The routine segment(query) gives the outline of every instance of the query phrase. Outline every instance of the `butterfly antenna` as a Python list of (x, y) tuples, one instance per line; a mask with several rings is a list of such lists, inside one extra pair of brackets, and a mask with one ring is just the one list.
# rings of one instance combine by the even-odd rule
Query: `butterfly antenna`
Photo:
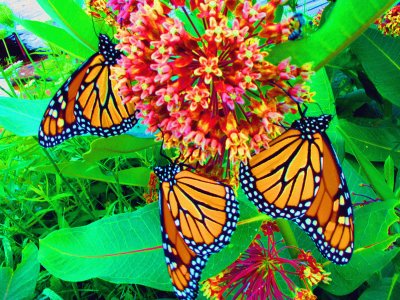
[(270, 84), (276, 87), (277, 87), (283, 91), (293, 102), (297, 103), (298, 104), (303, 102), (297, 100), (284, 89), (284, 88), (277, 84), (272, 81), (269, 81)]
[(163, 153), (164, 135), (164, 134), (160, 127), (157, 128), (160, 130), (160, 131), (162, 135), (162, 140), (160, 150), (160, 155), (168, 160), (171, 164), (175, 164), (176, 163), (172, 161), (170, 157), (169, 157)]
[[(272, 81), (269, 81), (270, 84), (274, 86), (279, 88), (281, 90), (298, 106), (298, 110), (302, 118), (305, 116), (305, 112), (307, 111), (307, 106), (301, 101), (296, 100), (293, 96), (289, 94), (287, 90), (284, 89), (284, 88), (277, 84)], [(301, 109), (301, 105), (302, 103), (305, 107), (305, 109), (303, 110)]]

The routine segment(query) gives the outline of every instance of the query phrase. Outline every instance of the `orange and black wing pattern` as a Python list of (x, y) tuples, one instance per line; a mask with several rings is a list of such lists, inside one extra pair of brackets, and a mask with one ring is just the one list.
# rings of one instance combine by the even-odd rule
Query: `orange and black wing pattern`
[(219, 251), (228, 244), (235, 229), (239, 214), (239, 207), (232, 188), (226, 185), (182, 169), (180, 165), (173, 164), (163, 167), (156, 167), (154, 170), (161, 182), (159, 198), (161, 215), (161, 223), (163, 247), (169, 274), (178, 299), (196, 299), (198, 292), (198, 286), (202, 271), (210, 255)]
[(51, 100), (46, 110), (39, 128), (39, 143), (45, 147), (52, 147), (76, 135), (89, 134), (107, 137), (124, 133), (133, 127), (137, 122), (135, 108), (133, 104), (123, 104), (121, 99), (116, 90), (116, 82), (110, 78), (113, 71), (111, 67), (115, 65), (117, 59), (121, 56), (121, 52), (115, 49), (115, 46), (106, 35), (100, 35), (99, 42), (99, 52), (92, 56), (73, 73), (56, 93)]
[(337, 157), (325, 132), (332, 117), (328, 114), (317, 117), (303, 118), (294, 122), (289, 130), (270, 143), (270, 148), (252, 157), (247, 165), (242, 164), (240, 168), (240, 180), (242, 188), (250, 200), (257, 206), (259, 210), (273, 217), (280, 217), (294, 221), (311, 237), (322, 254), (327, 258), (337, 264), (346, 264), (352, 255), (354, 238), (353, 213), (349, 191)]

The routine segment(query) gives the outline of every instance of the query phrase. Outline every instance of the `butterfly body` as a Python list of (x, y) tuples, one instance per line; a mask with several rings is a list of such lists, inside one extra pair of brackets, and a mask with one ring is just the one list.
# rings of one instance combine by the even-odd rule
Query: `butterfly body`
[(73, 73), (55, 94), (51, 100), (46, 110), (39, 128), (39, 143), (45, 147), (52, 147), (75, 135), (89, 134), (107, 137), (124, 133), (133, 127), (138, 122), (135, 116), (136, 112), (134, 104), (122, 104), (122, 100), (115, 89), (116, 82), (109, 77), (113, 72), (111, 67), (117, 63), (117, 59), (121, 56), (121, 52), (115, 49), (115, 46), (106, 35), (100, 35), (99, 42), (99, 52), (94, 54)]
[(169, 274), (176, 293), (179, 299), (196, 299), (198, 292), (198, 284), (203, 269), (210, 255), (218, 252), (228, 244), (235, 229), (239, 214), (238, 203), (231, 187), (221, 183), (204, 177), (183, 169), (180, 164), (171, 164), (164, 167), (156, 167), (154, 171), (160, 180), (160, 190), (159, 199), (163, 247)]
[(252, 157), (247, 165), (241, 164), (239, 177), (243, 189), (247, 196), (258, 208), (262, 212), (275, 217), (280, 217), (294, 221), (311, 237), (322, 254), (327, 258), (337, 264), (344, 264), (348, 262), (353, 252), (354, 229), (353, 224), (353, 212), (347, 185), (336, 154), (325, 132), (332, 118), (329, 114), (318, 117), (304, 117), (294, 122), (288, 130), (270, 143), (270, 148)]

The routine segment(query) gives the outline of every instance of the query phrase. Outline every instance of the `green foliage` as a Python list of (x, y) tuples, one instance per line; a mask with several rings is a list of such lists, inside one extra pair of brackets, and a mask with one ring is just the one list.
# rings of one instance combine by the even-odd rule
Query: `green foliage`
[(313, 62), (315, 68), (318, 69), (326, 64), (348, 46), (373, 22), (389, 8), (396, 0), (342, 0), (336, 2), (334, 9), (332, 9), (328, 20), (314, 33), (308, 37), (289, 44), (281, 44), (275, 47), (270, 56), (271, 61), (276, 63), (288, 57), (292, 57), (292, 62), (297, 65), (301, 65), (308, 62)]
[(38, 249), (33, 243), (29, 243), (22, 251), (22, 259), (20, 265), (19, 263), (14, 271), (11, 267), (2, 267), (0, 270), (0, 295), (2, 299), (29, 299), (33, 297), (36, 284), (39, 273), (40, 265), (38, 259)]
[[(144, 134), (145, 128), (135, 127), (133, 135), (123, 135), (110, 138), (78, 137), (67, 141), (54, 149), (41, 149), (35, 139), (39, 124), (49, 100), (45, 98), (56, 90), (76, 67), (76, 61), (69, 59), (58, 51), (64, 51), (83, 61), (97, 50), (97, 33), (104, 32), (112, 37), (113, 30), (106, 25), (94, 23), (82, 10), (80, 1), (39, 0), (40, 4), (52, 18), (52, 24), (14, 18), (12, 19), (48, 42), (52, 47), (48, 61), (35, 65), (42, 78), (50, 78), (54, 81), (36, 80), (32, 90), (21, 81), (21, 95), (18, 99), (14, 91), (7, 92), (14, 97), (0, 97), (0, 125), (7, 130), (0, 132), (0, 232), (2, 242), (0, 280), (0, 296), (5, 299), (36, 298), (64, 299), (95, 298), (153, 299), (173, 295), (160, 291), (171, 291), (161, 244), (159, 209), (157, 203), (147, 204), (143, 196), (147, 192), (151, 169), (160, 162), (159, 144)], [(282, 44), (273, 48), (270, 57), (275, 63), (289, 56), (297, 65), (312, 61), (318, 70), (311, 85), (317, 105), (309, 104), (307, 115), (335, 114), (328, 133), (340, 159), (355, 206), (355, 253), (349, 264), (342, 267), (335, 266), (322, 258), (309, 238), (290, 221), (294, 240), (301, 248), (310, 249), (331, 274), (331, 285), (321, 285), (323, 297), (357, 295), (362, 299), (395, 299), (399, 292), (399, 233), (398, 205), (400, 194), (400, 135), (399, 62), (400, 40), (383, 36), (371, 25), (395, 0), (342, 0), (330, 4), (319, 29), (300, 40)], [(263, 219), (239, 190), (241, 216), (239, 224), (230, 244), (224, 250), (210, 258), (203, 274), (203, 279), (216, 275), (244, 252), (257, 232)], [(187, 16), (178, 9), (176, 13), (183, 20)], [(185, 22), (186, 28), (195, 36), (190, 23)], [(6, 78), (12, 74), (11, 69), (1, 75)], [(15, 266), (15, 261), (22, 257), (20, 265)], [(44, 269), (39, 270), (39, 260)], [(140, 285), (157, 289), (144, 288)]]
[[(171, 290), (170, 280), (166, 269), (159, 231), (160, 225), (158, 204), (152, 203), (132, 213), (121, 214), (99, 220), (84, 227), (72, 228), (67, 228), (54, 232), (40, 241), (39, 261), (53, 275), (66, 281), (81, 281), (93, 278), (100, 278), (115, 283), (136, 283), (163, 290)], [(233, 236), (232, 241), (228, 247), (211, 258), (204, 273), (205, 278), (215, 275), (234, 261), (248, 247), (259, 227), (261, 221), (251, 222), (249, 226), (239, 225)], [(246, 201), (240, 205), (241, 213), (240, 223), (250, 222), (256, 212), (254, 208)]]
[(20, 136), (32, 136), (37, 134), (40, 122), (43, 114), (48, 104), (49, 100), (41, 100), (33, 101), (20, 99), (16, 98), (0, 97), (0, 125), (16, 134)]

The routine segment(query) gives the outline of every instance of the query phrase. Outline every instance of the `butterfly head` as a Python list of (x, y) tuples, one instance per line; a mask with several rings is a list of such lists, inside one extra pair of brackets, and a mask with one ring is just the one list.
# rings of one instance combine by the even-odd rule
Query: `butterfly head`
[(100, 34), (99, 39), (99, 53), (103, 55), (105, 59), (105, 64), (111, 65), (111, 66), (116, 64), (117, 62), (116, 60), (120, 58), (122, 54), (120, 51), (115, 48), (116, 45), (112, 42), (108, 36), (103, 34)]
[(169, 182), (173, 183), (173, 182), (175, 179), (175, 175), (181, 171), (182, 169), (180, 165), (178, 164), (169, 164), (171, 165), (163, 166), (158, 166), (154, 168), (154, 171), (158, 178), (163, 182)]
[(325, 114), (318, 117), (305, 117), (300, 119), (293, 122), (291, 128), (299, 130), (303, 133), (308, 134), (312, 134), (325, 132), (328, 129), (330, 121), (332, 120), (332, 115), (329, 115)]

